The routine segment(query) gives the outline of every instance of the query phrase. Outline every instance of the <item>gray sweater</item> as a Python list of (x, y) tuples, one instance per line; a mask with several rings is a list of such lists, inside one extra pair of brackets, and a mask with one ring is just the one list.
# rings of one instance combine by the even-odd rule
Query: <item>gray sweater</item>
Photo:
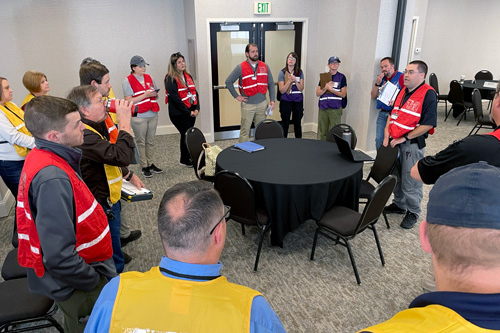
[[(228, 76), (225, 81), (226, 86), (233, 97), (236, 98), (238, 94), (235, 89), (234, 84), (235, 80), (241, 80), (242, 76), (241, 64), (238, 64), (232, 72)], [(270, 101), (274, 102), (276, 94), (275, 93), (275, 87), (273, 77), (268, 65), (266, 64), (267, 69), (268, 73), (268, 90), (270, 98)], [(249, 98), (246, 103), (251, 104), (257, 104), (266, 100), (266, 95), (264, 94), (258, 93), (249, 97), (244, 94), (241, 95)]]

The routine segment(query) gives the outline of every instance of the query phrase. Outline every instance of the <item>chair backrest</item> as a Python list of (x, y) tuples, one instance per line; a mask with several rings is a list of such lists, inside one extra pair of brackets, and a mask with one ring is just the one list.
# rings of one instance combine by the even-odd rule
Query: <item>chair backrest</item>
[(454, 80), (450, 82), (450, 90), (448, 96), (448, 101), (453, 104), (457, 104), (464, 105), (464, 97), (462, 87), (458, 82), (457, 80)]
[(284, 138), (283, 130), (282, 126), (276, 121), (272, 119), (265, 119), (257, 124), (255, 131), (255, 140), (263, 139), (276, 138)]
[(199, 129), (195, 127), (191, 127), (186, 131), (185, 138), (185, 142), (191, 158), (195, 171), (196, 176), (199, 178), (197, 171), (197, 162), (201, 153), (203, 150), (202, 144), (206, 142), (206, 140), (203, 134)]
[(395, 175), (389, 175), (377, 186), (371, 195), (363, 211), (353, 236), (362, 231), (370, 224), (377, 220), (380, 216), (392, 193), (396, 185), (397, 179)]
[(398, 153), (398, 148), (393, 148), (389, 145), (386, 147), (382, 145), (377, 152), (376, 157), (369, 174), (367, 180), (371, 178), (375, 180), (378, 184), (379, 183), (384, 180), (387, 176), (391, 174), (395, 165)]
[(439, 96), (439, 86), (437, 77), (435, 73), (431, 73), (429, 77), (429, 84), (436, 92)]
[(231, 208), (230, 218), (237, 222), (249, 225), (261, 225), (257, 217), (256, 210), (255, 194), (252, 186), (247, 179), (237, 173), (228, 170), (224, 170), (217, 173), (215, 177), (214, 187), (219, 193), (224, 204), (230, 206)]
[(474, 88), (472, 94), (472, 103), (476, 120), (480, 119), (483, 117), (482, 100), (481, 94), (479, 90), (476, 88)]
[(490, 71), (486, 70), (482, 70), (477, 73), (476, 73), (474, 78), (477, 80), (493, 80), (493, 75)]
[(338, 124), (331, 128), (327, 134), (326, 139), (326, 141), (335, 143), (335, 134), (341, 137), (345, 129), (349, 129), (351, 133), (351, 149), (355, 149), (357, 142), (357, 138), (354, 130), (350, 125), (346, 124)]

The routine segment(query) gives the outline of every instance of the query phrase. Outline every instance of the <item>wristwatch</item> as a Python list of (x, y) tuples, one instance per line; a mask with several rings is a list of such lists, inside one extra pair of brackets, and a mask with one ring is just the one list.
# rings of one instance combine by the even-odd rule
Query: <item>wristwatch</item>
[(383, 85), (381, 84), (379, 84), (375, 83), (375, 86), (380, 87)]
[(129, 171), (129, 173), (128, 177), (125, 178), (126, 181), (130, 181), (130, 180), (134, 174), (134, 172), (133, 171)]
[(408, 134), (407, 133), (402, 136), (404, 137), (406, 141), (411, 140), (408, 138)]

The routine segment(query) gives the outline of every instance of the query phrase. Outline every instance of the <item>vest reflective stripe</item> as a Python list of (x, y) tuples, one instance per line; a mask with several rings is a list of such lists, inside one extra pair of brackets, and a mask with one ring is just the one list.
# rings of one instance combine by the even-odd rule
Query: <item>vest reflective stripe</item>
[(103, 240), (105, 236), (109, 233), (109, 224), (102, 233), (97, 237), (93, 240), (89, 242), (82, 244), (76, 248), (76, 251), (79, 252), (83, 250), (91, 247), (97, 244), (102, 240)]
[[(15, 104), (11, 102), (6, 102), (5, 105), (0, 105), (0, 109), (2, 110), (9, 121), (19, 132), (29, 136), (33, 136), (31, 134), (25, 126), (24, 119), (24, 111)], [(30, 150), (29, 148), (20, 146), (15, 144), (13, 144), (14, 147), (19, 156), (26, 157)]]
[[(417, 127), (420, 120), (424, 101), (427, 91), (433, 89), (432, 87), (426, 84), (423, 84), (413, 92), (406, 102), (402, 106), (402, 102), (405, 94), (405, 89), (402, 89), (396, 98), (392, 112), (390, 117), (388, 130), (391, 137), (395, 139), (401, 138), (405, 134), (411, 131)], [(397, 115), (396, 119), (393, 118), (393, 115)]]
[(154, 267), (146, 273), (134, 272), (128, 272), (120, 275), (120, 284), (117, 292), (111, 319), (109, 332), (131, 332), (135, 331), (164, 332), (249, 332), (251, 307), (253, 298), (261, 294), (255, 290), (228, 282), (224, 276), (208, 281), (190, 281), (172, 278), (165, 276), (160, 272), (159, 267)]
[[(342, 106), (343, 98), (338, 96), (333, 93), (329, 92), (325, 93), (319, 97), (318, 105), (320, 109), (338, 109), (342, 108)], [(338, 82), (338, 87), (340, 87), (342, 80), (344, 76), (342, 73), (338, 72), (334, 75), (332, 75), (332, 81), (334, 82)], [(334, 89), (334, 90), (339, 92), (343, 89), (335, 88)]]
[[(190, 75), (183, 73), (185, 82), (181, 82), (176, 76), (175, 80), (177, 85), (177, 90), (179, 97), (183, 102), (188, 109), (190, 109), (192, 105), (197, 105), (198, 103), (195, 84)], [(191, 94), (192, 99), (191, 100), (189, 94)]]
[(55, 166), (67, 174), (73, 190), (74, 213), (80, 221), (74, 221), (76, 241), (75, 249), (87, 264), (98, 261), (102, 261), (111, 258), (112, 254), (111, 238), (109, 234), (109, 227), (106, 216), (102, 208), (96, 201), (89, 189), (71, 166), (59, 156), (51, 152), (35, 148), (27, 157), (20, 179), (18, 198), (18, 204), (16, 208), (16, 212), (18, 227), (18, 237), (19, 241), (18, 260), (21, 266), (33, 269), (38, 277), (42, 277), (46, 273), (40, 249), (40, 242), (35, 223), (31, 218), (31, 212), (28, 201), (31, 182), (40, 170), (48, 166)]
[[(138, 79), (131, 73), (127, 78), (134, 93), (133, 94), (134, 97), (142, 95), (145, 93), (145, 86), (149, 87), (154, 89), (154, 84), (152, 78), (147, 74), (143, 74), (144, 80), (144, 86), (140, 83)], [(152, 110), (150, 111), (159, 112), (159, 106), (154, 97), (150, 97), (142, 100), (134, 104), (134, 105), (138, 107), (138, 113), (142, 113)]]
[[(268, 82), (268, 73), (266, 64), (260, 61), (258, 61), (255, 73), (252, 66), (246, 61), (241, 63), (242, 78), (239, 81), (239, 86), (240, 94), (244, 93), (247, 96), (252, 96), (258, 93), (266, 94), (267, 90)], [(256, 75), (256, 80), (252, 79)]]
[[(121, 199), (122, 177), (122, 173), (120, 167), (108, 165), (103, 163), (104, 167), (106, 176), (108, 184), (110, 195), (109, 199), (113, 204), (117, 202)], [(85, 124), (85, 127), (100, 136), (102, 140), (106, 140), (101, 134), (89, 125)]]
[(430, 332), (451, 333), (482, 332), (496, 332), (496, 331), (485, 329), (477, 326), (469, 322), (457, 313), (451, 309), (440, 305), (433, 304), (423, 307), (417, 307), (404, 310), (398, 313), (393, 317), (387, 321), (367, 328), (358, 332), (368, 333), (397, 332), (407, 332), (426, 333)]

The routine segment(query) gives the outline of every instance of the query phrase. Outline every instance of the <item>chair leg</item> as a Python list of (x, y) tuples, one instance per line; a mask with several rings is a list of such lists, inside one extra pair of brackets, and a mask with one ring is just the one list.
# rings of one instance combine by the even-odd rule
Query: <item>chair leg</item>
[(242, 235), (245, 235), (245, 228), (244, 224), (241, 224), (242, 230)]
[(468, 136), (472, 135), (473, 131), (477, 128), (476, 133), (478, 132), (479, 128), (479, 126), (478, 128), (476, 123), (473, 128), (469, 133)]
[(314, 260), (314, 258), (315, 250), (319, 233), (319, 228), (320, 230), (319, 226), (316, 230), (314, 237), (312, 249), (311, 253), (310, 260)]
[(465, 118), (465, 117), (467, 110), (465, 109), (460, 118), (457, 124), (457, 126), (459, 125), (463, 118), (464, 120)]
[(445, 123), (448, 117), (451, 113), (453, 109), (453, 104), (448, 112), (445, 112), (445, 121), (444, 119)]
[(346, 239), (344, 239), (348, 252), (351, 262), (355, 275), (357, 282), (358, 285), (362, 284), (359, 276), (354, 258), (350, 244), (348, 240)]
[(259, 242), (258, 249), (257, 253), (254, 267), (254, 271), (257, 271), (260, 254), (262, 247), (263, 242), (265, 235), (270, 228), (270, 225), (268, 225), (261, 230)]
[(384, 267), (385, 263), (385, 262), (381, 247), (378, 236), (376, 229), (375, 224), (372, 225), (372, 230), (374, 234), (375, 239), (377, 246), (381, 261), (381, 262)]
[(388, 221), (387, 215), (386, 215), (385, 211), (382, 212), (386, 225), (387, 229), (390, 229), (390, 225)]

